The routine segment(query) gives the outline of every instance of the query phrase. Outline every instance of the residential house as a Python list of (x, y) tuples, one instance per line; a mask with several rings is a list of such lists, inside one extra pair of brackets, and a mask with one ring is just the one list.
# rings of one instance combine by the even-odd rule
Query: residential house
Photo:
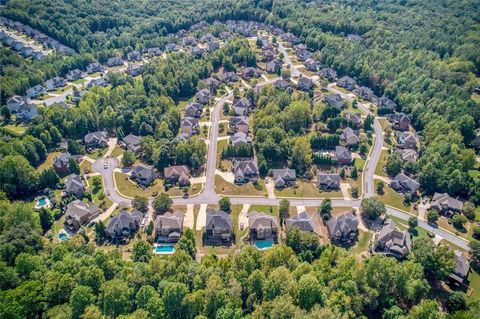
[(285, 221), (286, 226), (288, 231), (289, 230), (295, 227), (302, 231), (307, 232), (314, 232), (315, 227), (314, 226), (313, 222), (310, 215), (307, 212), (303, 211), (296, 216), (295, 217), (287, 218)]
[(84, 142), (87, 148), (103, 148), (107, 146), (108, 142), (108, 137), (106, 132), (104, 131), (98, 131), (96, 132), (88, 133), (84, 138)]
[(271, 172), (275, 187), (277, 188), (281, 188), (295, 186), (296, 182), (296, 170), (294, 169), (285, 168), (281, 169), (272, 169)]
[(403, 149), (416, 149), (417, 143), (417, 141), (415, 133), (411, 132), (395, 132), (396, 142), (396, 147)]
[(132, 75), (130, 76), (135, 77), (142, 74), (143, 70), (143, 66), (139, 64), (129, 64), (127, 67), (127, 74)]
[(463, 208), (463, 202), (450, 196), (446, 193), (434, 193), (433, 197), (430, 204), (430, 207), (445, 215), (449, 217), (454, 215), (456, 213), (460, 213)]
[(20, 54), (25, 57), (29, 57), (33, 54), (33, 50), (34, 51), (32, 47), (28, 46), (24, 46), (22, 49)]
[(250, 109), (251, 105), (250, 101), (246, 98), (239, 98), (235, 97), (232, 105), (234, 111), (237, 116), (248, 116)]
[(66, 86), (67, 82), (67, 80), (63, 78), (59, 77), (55, 77), (51, 79), (50, 79), (45, 82), (45, 84), (47, 91), (52, 91), (57, 89), (58, 88)]
[(362, 86), (357, 89), (357, 94), (362, 98), (366, 100), (371, 101), (374, 97), (374, 93), (370, 88), (363, 86)]
[(185, 116), (195, 118), (200, 118), (202, 114), (203, 110), (203, 105), (199, 103), (195, 102), (190, 102), (185, 108)]
[(221, 84), (219, 80), (213, 77), (210, 77), (205, 80), (205, 81), (209, 88), (211, 92), (216, 92), (216, 90), (220, 87), (220, 83)]
[(312, 58), (313, 54), (311, 51), (307, 50), (300, 50), (298, 51), (297, 52), (297, 56), (299, 61), (305, 61)]
[(335, 173), (319, 173), (317, 179), (317, 187), (322, 190), (329, 191), (333, 190), (337, 190), (340, 188), (340, 184), (341, 180), (340, 175)]
[(419, 155), (415, 149), (402, 149), (404, 150), (399, 150), (400, 153), (403, 161), (405, 162), (410, 161), (414, 161), (418, 160)]
[(178, 134), (175, 138), (176, 141), (188, 141), (191, 137), (191, 135), (186, 133), (182, 133)]
[(345, 244), (349, 244), (354, 241), (358, 234), (359, 219), (351, 213), (346, 213), (348, 214), (343, 214), (337, 217), (333, 217), (326, 223), (328, 234), (332, 242), (332, 243)]
[(123, 66), (124, 62), (122, 58), (120, 57), (112, 57), (107, 60), (107, 66), (110, 67)]
[(192, 36), (187, 36), (189, 37), (184, 37), (182, 40), (182, 45), (185, 46), (196, 46), (197, 44), (197, 43), (196, 39)]
[(453, 281), (458, 284), (462, 284), (467, 280), (470, 270), (470, 264), (468, 258), (464, 252), (457, 250), (455, 250), (454, 253), (455, 266), (454, 270), (449, 276), (449, 278)]
[(356, 81), (351, 78), (347, 76), (344, 76), (337, 81), (337, 86), (344, 88), (350, 91), (353, 91), (355, 87), (356, 83)]
[(202, 57), (204, 53), (204, 49), (199, 47), (200, 46), (192, 46), (189, 51), (190, 55), (194, 57), (195, 58), (200, 58)]
[(71, 174), (67, 176), (65, 183), (65, 193), (68, 195), (73, 195), (79, 199), (83, 197), (84, 193), (84, 187), (80, 176), (75, 174)]
[(150, 48), (147, 48), (147, 53), (152, 56), (161, 56), (163, 53), (160, 49), (159, 47), (154, 47)]
[(203, 104), (207, 104), (208, 103), (211, 96), (211, 93), (209, 89), (205, 88), (206, 89), (203, 89), (198, 92), (197, 92), (195, 96), (198, 102), (199, 103)]
[(309, 91), (311, 90), (313, 86), (313, 82), (311, 78), (304, 76), (298, 80), (297, 87), (300, 90)]
[(177, 183), (179, 187), (189, 186), (190, 184), (188, 167), (184, 165), (181, 165), (177, 166), (171, 166), (164, 168), (164, 171), (165, 185), (177, 185)]
[(272, 60), (266, 63), (266, 71), (269, 73), (274, 74), (278, 73), (282, 65), (282, 62), (278, 60)]
[(307, 70), (312, 72), (316, 72), (318, 67), (318, 63), (314, 60), (310, 58), (305, 60), (304, 65)]
[(120, 143), (122, 147), (135, 153), (136, 154), (140, 153), (142, 151), (141, 142), (141, 137), (131, 134), (129, 134), (123, 138), (121, 143)]
[(348, 146), (351, 146), (356, 145), (360, 142), (360, 138), (358, 132), (359, 131), (355, 131), (351, 128), (350, 127), (346, 127), (342, 132), (340, 136), (340, 140)]
[(330, 68), (324, 68), (319, 71), (319, 76), (331, 82), (335, 81), (337, 78), (337, 73), (334, 69)]
[(336, 146), (335, 151), (335, 153), (333, 159), (337, 161), (339, 165), (348, 165), (352, 164), (353, 159), (351, 154), (349, 150), (343, 146)]
[(256, 182), (259, 174), (258, 167), (256, 160), (252, 159), (253, 160), (234, 160), (232, 164), (233, 164), (234, 181), (236, 184), (240, 184), (248, 182)]
[(140, 165), (135, 165), (131, 171), (131, 179), (135, 181), (138, 184), (147, 187), (151, 185), (155, 179), (156, 177), (155, 171), (153, 168)]
[(70, 173), (69, 163), (70, 159), (74, 160), (78, 163), (80, 161), (81, 157), (80, 155), (72, 155), (69, 153), (61, 153), (61, 154), (54, 158), (52, 165), (56, 173), (61, 175), (65, 175), (69, 173)]
[(191, 135), (200, 133), (200, 128), (198, 119), (197, 118), (189, 117), (184, 117), (181, 122), (181, 132)]
[(83, 78), (86, 77), (86, 74), (80, 70), (78, 69), (73, 69), (75, 70), (70, 70), (66, 75), (67, 80), (70, 81), (75, 81)]
[(333, 94), (329, 94), (324, 97), (324, 103), (326, 103), (329, 107), (336, 108), (341, 110), (341, 109), (345, 108), (346, 105), (342, 98), (340, 94), (339, 94), (331, 93)]
[(27, 97), (32, 98), (34, 98), (46, 93), (46, 88), (41, 85), (35, 85), (35, 86), (30, 88), (26, 90), (26, 93)]
[(343, 115), (343, 117), (356, 127), (358, 127), (362, 126), (362, 119), (360, 113), (352, 112), (345, 112)]
[(211, 33), (207, 33), (207, 34), (202, 35), (199, 40), (202, 43), (207, 43), (215, 41), (216, 39)]
[(395, 112), (395, 113), (388, 115), (387, 120), (391, 123), (394, 130), (406, 131), (409, 130), (409, 127), (411, 123), (409, 117), (403, 113), (399, 113)]
[(127, 54), (127, 60), (131, 62), (136, 61), (141, 61), (142, 59), (140, 51), (132, 51), (128, 53)]
[(263, 58), (264, 62), (268, 62), (274, 60), (276, 57), (275, 53), (271, 50), (264, 50), (263, 53)]
[(87, 89), (90, 89), (95, 86), (99, 86), (104, 87), (108, 86), (108, 80), (107, 82), (106, 78), (102, 77), (103, 78), (93, 79), (87, 84)]
[(154, 236), (156, 242), (177, 242), (180, 238), (183, 230), (183, 226), (184, 216), (183, 212), (176, 210), (174, 213), (167, 212), (162, 215), (158, 215), (155, 220), (154, 227)]
[(390, 186), (391, 188), (399, 192), (406, 193), (408, 193), (412, 195), (416, 194), (420, 186), (418, 182), (402, 173), (400, 173), (395, 176), (395, 178), (391, 181)]
[(24, 47), (24, 44), (22, 42), (18, 41), (14, 41), (11, 46), (13, 50), (17, 51), (21, 51)]
[(33, 119), (37, 114), (37, 110), (38, 108), (36, 104), (32, 103), (24, 103), (26, 104), (21, 104), (16, 114), (17, 119), (20, 120), (29, 121)]
[(98, 72), (104, 72), (106, 68), (99, 63), (95, 62), (96, 63), (90, 63), (87, 67), (86, 69), (88, 74), (92, 74)]
[(7, 108), (8, 108), (10, 112), (18, 112), (23, 105), (30, 104), (31, 102), (30, 98), (17, 95), (14, 95), (7, 100)]
[(94, 219), (99, 216), (100, 209), (95, 204), (91, 203), (86, 203), (81, 201), (77, 199), (71, 202), (66, 206), (65, 210), (66, 214), (66, 218), (64, 224), (70, 231), (75, 232), (79, 230), (82, 226), (88, 223)]
[(252, 144), (252, 140), (251, 137), (249, 137), (247, 133), (242, 132), (238, 132), (231, 136), (230, 135), (229, 141), (230, 145), (234, 146), (248, 144)]
[(236, 116), (231, 118), (230, 117), (229, 123), (230, 129), (231, 127), (234, 131), (235, 132), (239, 132), (248, 133), (249, 131), (249, 122), (248, 117), (244, 116)]
[(376, 102), (378, 108), (383, 108), (387, 109), (391, 112), (395, 111), (397, 105), (395, 102), (388, 98), (384, 96), (378, 98)]
[(222, 73), (221, 78), (223, 82), (234, 82), (238, 81), (238, 78), (235, 72), (229, 71), (230, 72), (226, 72)]
[(173, 42), (166, 44), (165, 50), (168, 52), (172, 52), (179, 51), (180, 49), (180, 47), (175, 43), (171, 43)]
[(282, 79), (278, 79), (275, 83), (274, 85), (276, 89), (285, 90), (289, 93), (291, 94), (293, 90), (288, 82)]
[(207, 209), (206, 213), (205, 236), (205, 241), (208, 242), (227, 244), (231, 243), (233, 236), (233, 223), (232, 219), (230, 215), (223, 211), (219, 211), (211, 209)]
[(254, 67), (245, 67), (240, 71), (240, 75), (244, 80), (254, 77), (260, 77), (261, 73), (260, 73), (259, 69), (258, 69)]
[(44, 54), (40, 51), (34, 51), (32, 54), (32, 58), (37, 61), (39, 61), (43, 59), (44, 58)]
[(134, 234), (138, 229), (143, 218), (143, 213), (137, 210), (130, 213), (123, 209), (118, 215), (111, 218), (110, 219), (105, 229), (106, 234), (108, 239), (117, 242), (123, 242)]
[(248, 220), (250, 236), (250, 240), (252, 243), (256, 240), (262, 240), (269, 239), (275, 241), (277, 240), (279, 226), (276, 217), (268, 214), (253, 211), (249, 213)]
[(207, 48), (205, 49), (209, 52), (213, 52), (219, 49), (220, 48), (220, 44), (219, 41), (211, 41), (207, 43)]
[(384, 223), (380, 231), (377, 233), (375, 235), (373, 246), (373, 250), (378, 253), (386, 255), (395, 257), (399, 259), (403, 259), (407, 257), (411, 250), (411, 240), (410, 233), (406, 230), (401, 231), (396, 229), (395, 223), (391, 220), (387, 219)]

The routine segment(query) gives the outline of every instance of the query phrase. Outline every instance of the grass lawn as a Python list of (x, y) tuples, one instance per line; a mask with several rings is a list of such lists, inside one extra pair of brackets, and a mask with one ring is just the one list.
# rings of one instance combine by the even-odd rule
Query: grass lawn
[(102, 209), (105, 209), (109, 207), (113, 204), (111, 200), (105, 195), (103, 181), (100, 187), (95, 187), (93, 184), (93, 179), (97, 177), (101, 179), (102, 180), (100, 176), (91, 176), (87, 178), (88, 184), (92, 194), (92, 201)]
[(273, 215), (278, 217), (278, 206), (262, 205), (251, 205), (248, 211), (250, 212), (255, 211), (259, 212)]
[(89, 173), (93, 172), (92, 165), (92, 163), (87, 160), (84, 159), (81, 163), (80, 166), (80, 170), (82, 174), (85, 172), (88, 174)]
[(117, 157), (123, 154), (124, 152), (124, 150), (118, 145), (116, 145), (112, 151), (111, 156), (113, 157)]
[(384, 131), (385, 131), (387, 127), (390, 127), (390, 124), (387, 119), (383, 118), (379, 118), (378, 120), (381, 126), (383, 132)]
[(215, 190), (219, 193), (223, 195), (235, 195), (258, 196), (266, 196), (266, 191), (264, 182), (261, 178), (255, 186), (253, 183), (248, 183), (241, 185), (235, 185), (225, 181), (221, 176), (217, 175), (215, 177)]
[(473, 223), (469, 222), (468, 221), (465, 225), (465, 229), (464, 230), (460, 230), (456, 229), (453, 225), (448, 223), (448, 218), (444, 217), (445, 216), (440, 216), (437, 222), (438, 226), (455, 234), (456, 235), (466, 239), (472, 239), (471, 232), (472, 234), (473, 228)]
[(60, 94), (73, 87), (71, 86), (73, 85), (66, 85), (68, 86), (57, 88), (59, 89), (57, 89), (49, 92), (55, 94)]
[(351, 92), (343, 88), (336, 85), (333, 85), (332, 88), (334, 88), (334, 89), (346, 94), (351, 93)]
[(373, 236), (373, 232), (366, 232), (359, 230), (358, 240), (356, 244), (348, 249), (354, 256), (359, 256), (363, 253), (368, 251), (369, 245), (369, 243)]
[(480, 295), (480, 274), (476, 271), (473, 269), (472, 269), (468, 277), (469, 283), (470, 281), (469, 288), (472, 289), (472, 296), (475, 297), (479, 297)]
[(342, 198), (342, 194), (341, 191), (332, 192), (328, 192), (320, 191), (313, 182), (297, 181), (297, 188), (287, 188), (280, 190), (275, 189), (276, 196), (281, 197), (316, 197), (323, 198), (338, 197)]
[(23, 125), (20, 125), (9, 124), (1, 126), (2, 130), (9, 134), (16, 136), (21, 136), (25, 134), (27, 127)]
[(119, 172), (114, 173), (115, 182), (119, 192), (124, 195), (130, 197), (140, 196), (145, 197), (153, 197), (153, 193), (160, 193), (164, 191), (163, 180), (156, 179), (153, 185), (149, 187), (145, 188), (140, 187), (135, 183), (130, 180), (128, 176), (123, 174)]
[(74, 84), (81, 84), (85, 82), (85, 79), (78, 79), (72, 82)]
[(40, 172), (52, 166), (52, 164), (54, 160), (57, 156), (61, 154), (61, 152), (53, 152), (49, 154), (48, 155), (45, 161), (37, 167), (37, 171)]
[[(171, 187), (173, 188), (169, 188), (168, 191), (166, 191), (167, 194), (171, 196), (183, 196), (184, 194), (182, 189), (178, 187)], [(202, 188), (202, 184), (200, 183), (195, 184), (191, 185), (188, 192), (189, 196), (194, 195), (200, 192)]]
[[(394, 207), (407, 212), (410, 212), (412, 205), (405, 206), (403, 202), (403, 198), (404, 198), (402, 194), (398, 193), (392, 189), (387, 185), (385, 185), (384, 188), (384, 194), (382, 195), (376, 194), (376, 198), (377, 197), (381, 200), (387, 205)], [(378, 184), (379, 180), (375, 179), (375, 191)]]
[(88, 154), (87, 155), (91, 158), (95, 160), (102, 158), (106, 153), (108, 151), (108, 147), (107, 147), (103, 149), (97, 149)]
[(226, 140), (218, 140), (217, 143), (217, 168), (222, 168), (227, 171), (230, 170), (231, 162), (232, 161), (226, 160), (221, 160), (221, 154), (224, 149), (227, 148), (229, 142), (228, 139)]
[(383, 167), (385, 166), (388, 156), (388, 154), (387, 150), (382, 150), (380, 155), (379, 160), (375, 169), (375, 175), (381, 176), (385, 176), (386, 178), (387, 174), (383, 171)]
[[(414, 230), (410, 232), (413, 238), (431, 238), (428, 236), (428, 232), (424, 229), (420, 227), (416, 227), (415, 230)], [(408, 222), (396, 217), (392, 216), (388, 216), (390, 219), (394, 221), (397, 228), (403, 231), (403, 230), (409, 229)]]

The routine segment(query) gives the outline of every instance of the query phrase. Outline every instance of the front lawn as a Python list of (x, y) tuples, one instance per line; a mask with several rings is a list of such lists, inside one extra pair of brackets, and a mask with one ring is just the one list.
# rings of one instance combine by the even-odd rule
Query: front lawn
[(375, 175), (381, 176), (385, 176), (386, 178), (387, 174), (384, 171), (383, 169), (386, 164), (388, 156), (388, 154), (387, 150), (382, 150), (380, 155), (379, 160), (375, 169)]
[(279, 190), (280, 189), (275, 189), (275, 195), (278, 197), (307, 197), (324, 198), (331, 198), (336, 197), (343, 198), (341, 191), (334, 191), (328, 192), (320, 191), (317, 187), (313, 182), (301, 181), (297, 181), (297, 187), (293, 188), (292, 187)]
[(94, 150), (90, 153), (87, 154), (89, 157), (95, 160), (97, 160), (101, 158), (105, 155), (108, 150), (108, 147), (107, 147), (103, 149), (98, 149)]
[(37, 171), (40, 172), (52, 166), (54, 159), (62, 153), (60, 152), (51, 152), (53, 153), (49, 153), (45, 161), (37, 167)]
[(273, 215), (278, 217), (278, 206), (262, 205), (251, 205), (248, 211), (250, 212), (255, 211), (268, 214)]
[(116, 145), (112, 151), (111, 156), (113, 157), (117, 157), (123, 154), (124, 152), (124, 150), (118, 145)]
[(124, 195), (128, 197), (142, 196), (143, 197), (152, 197), (164, 191), (163, 179), (156, 179), (153, 185), (149, 187), (145, 188), (139, 186), (135, 183), (126, 175), (119, 172), (115, 172), (114, 175), (116, 185), (119, 192)]
[(80, 166), (80, 170), (81, 174), (88, 174), (92, 172), (93, 172), (92, 165), (93, 164), (89, 161), (85, 159), (81, 162)]
[[(92, 199), (94, 203), (102, 209), (106, 209), (112, 205), (113, 204), (111, 200), (106, 195), (104, 189), (103, 180), (102, 180), (100, 176), (89, 176), (87, 179), (90, 190), (92, 195)], [(94, 178), (100, 178), (102, 182), (99, 187), (95, 187), (93, 183)]]
[[(410, 204), (406, 206), (404, 205), (403, 201), (404, 197), (402, 194), (398, 193), (385, 184), (384, 189), (383, 187), (384, 192), (381, 196), (377, 193), (376, 193), (376, 197), (383, 201), (385, 204), (404, 211), (409, 212), (411, 211), (412, 205)], [(375, 179), (375, 192), (376, 192), (377, 186), (380, 181), (380, 180)]]
[(215, 190), (219, 193), (223, 195), (233, 195), (256, 196), (266, 196), (266, 191), (264, 181), (259, 178), (258, 184), (248, 183), (241, 185), (236, 185), (226, 182), (221, 176), (217, 175), (215, 177)]

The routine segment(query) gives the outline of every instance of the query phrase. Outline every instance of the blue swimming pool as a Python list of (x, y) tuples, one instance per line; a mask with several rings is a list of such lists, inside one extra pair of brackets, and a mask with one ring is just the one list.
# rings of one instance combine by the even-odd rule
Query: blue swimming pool
[(269, 239), (265, 240), (256, 240), (255, 243), (255, 247), (260, 250), (263, 250), (271, 248), (274, 244), (273, 240)]
[(46, 205), (47, 201), (46, 203), (46, 198), (44, 197), (40, 197), (38, 201), (38, 205), (42, 207)]
[(166, 244), (164, 245), (159, 245), (155, 247), (154, 252), (157, 254), (172, 254), (175, 252), (175, 248), (173, 244)]
[(68, 240), (68, 236), (64, 233), (63, 232), (58, 234), (58, 238), (61, 242), (62, 241)]

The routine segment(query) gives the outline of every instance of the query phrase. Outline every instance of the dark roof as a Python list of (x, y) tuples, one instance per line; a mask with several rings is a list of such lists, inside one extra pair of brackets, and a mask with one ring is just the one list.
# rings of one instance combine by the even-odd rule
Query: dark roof
[(357, 217), (351, 213), (347, 213), (336, 217), (332, 217), (327, 223), (327, 227), (329, 232), (332, 237), (342, 237), (347, 236), (351, 233), (357, 231), (359, 225), (359, 221)]
[(217, 230), (232, 231), (233, 229), (233, 224), (232, 219), (230, 215), (223, 211), (218, 211), (211, 209), (207, 209), (206, 214), (206, 229), (209, 230), (213, 230), (213, 229)]
[(250, 213), (249, 214), (249, 229), (252, 230), (263, 229), (261, 230), (269, 229), (274, 230), (278, 229), (278, 223), (276, 217), (274, 216), (263, 213), (259, 213), (259, 212), (254, 211)]
[(293, 227), (298, 227), (300, 230), (308, 232), (313, 232), (314, 230), (314, 226), (312, 220), (310, 216), (307, 212), (301, 212), (301, 213), (294, 217), (285, 220), (286, 224), (288, 228)]

